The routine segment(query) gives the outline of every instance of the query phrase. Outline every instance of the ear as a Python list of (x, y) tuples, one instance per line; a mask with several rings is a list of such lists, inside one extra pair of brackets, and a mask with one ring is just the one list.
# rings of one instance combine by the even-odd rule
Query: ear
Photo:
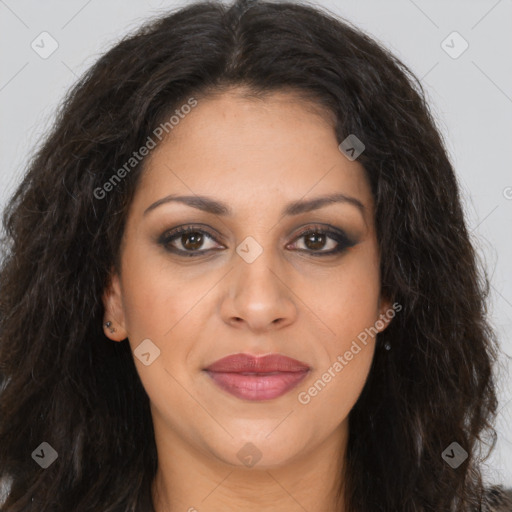
[(376, 321), (375, 326), (378, 330), (379, 333), (384, 331), (388, 326), (395, 315), (397, 310), (399, 311), (401, 309), (395, 309), (395, 304), (393, 304), (391, 299), (388, 298), (381, 295), (378, 308), (379, 316)]
[[(125, 319), (119, 275), (113, 269), (112, 271), (109, 282), (103, 293), (102, 298), (105, 310), (103, 325), (104, 332), (107, 337), (114, 341), (120, 342), (127, 338), (127, 333), (125, 325)], [(108, 322), (112, 324), (108, 326), (104, 324)]]

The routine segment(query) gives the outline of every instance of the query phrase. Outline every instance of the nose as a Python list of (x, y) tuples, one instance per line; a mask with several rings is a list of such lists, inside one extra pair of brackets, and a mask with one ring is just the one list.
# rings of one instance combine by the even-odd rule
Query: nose
[(235, 255), (235, 267), (228, 275), (225, 282), (226, 290), (222, 300), (221, 309), (221, 314), (223, 321), (235, 327), (246, 328), (256, 333), (284, 327), (294, 322), (297, 316), (297, 309), (290, 283), (285, 282), (284, 272), (279, 272), (274, 264), (269, 251), (265, 250), (254, 262), (248, 263)]

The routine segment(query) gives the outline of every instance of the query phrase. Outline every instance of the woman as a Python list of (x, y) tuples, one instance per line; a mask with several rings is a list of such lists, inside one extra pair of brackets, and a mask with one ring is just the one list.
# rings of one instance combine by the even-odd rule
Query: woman
[(1, 370), (0, 475), (9, 488), (2, 511), (296, 511), (442, 511), (512, 510), (510, 495), (501, 487), (485, 489), (480, 468), (497, 406), (492, 369), (498, 347), (485, 315), (486, 282), (469, 240), (453, 171), (418, 82), (401, 62), (353, 27), (314, 8), (295, 4), (238, 1), (229, 8), (219, 3), (197, 3), (148, 24), (105, 54), (70, 93), (54, 127), (8, 206), (4, 218), (6, 254), (0, 272), (0, 350)]

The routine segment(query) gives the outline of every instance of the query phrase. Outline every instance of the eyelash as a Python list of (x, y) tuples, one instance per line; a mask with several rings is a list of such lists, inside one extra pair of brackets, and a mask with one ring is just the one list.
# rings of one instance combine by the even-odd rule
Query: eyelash
[[(342, 231), (323, 228), (319, 226), (312, 226), (300, 232), (295, 238), (294, 242), (310, 234), (319, 234), (324, 235), (338, 243), (338, 248), (328, 251), (317, 251), (305, 249), (297, 249), (301, 252), (307, 252), (316, 257), (330, 256), (341, 253), (353, 246), (358, 242), (351, 239)], [(211, 240), (216, 241), (213, 235), (209, 232), (194, 226), (181, 226), (165, 233), (159, 238), (158, 243), (164, 247), (169, 252), (186, 257), (197, 257), (218, 249), (213, 249), (190, 251), (186, 251), (169, 246), (174, 240), (185, 234), (192, 233), (198, 233), (204, 235)]]

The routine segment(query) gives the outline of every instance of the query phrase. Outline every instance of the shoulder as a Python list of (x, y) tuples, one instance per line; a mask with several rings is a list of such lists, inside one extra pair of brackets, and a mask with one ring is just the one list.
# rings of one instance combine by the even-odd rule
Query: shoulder
[(512, 512), (512, 488), (505, 488), (502, 486), (494, 486), (486, 489), (485, 491), (482, 509), (482, 512)]

